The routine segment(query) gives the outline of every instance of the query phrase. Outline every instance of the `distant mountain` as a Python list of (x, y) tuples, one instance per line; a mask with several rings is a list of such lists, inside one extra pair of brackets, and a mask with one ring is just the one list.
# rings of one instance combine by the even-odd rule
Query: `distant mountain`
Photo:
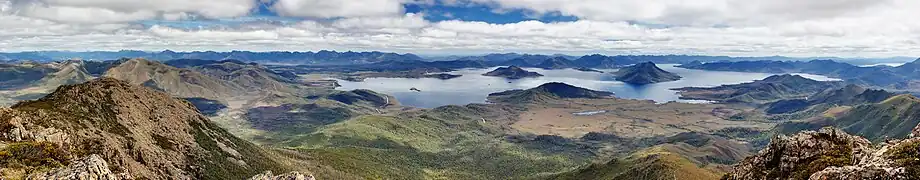
[(613, 93), (609, 92), (592, 90), (574, 86), (568, 84), (556, 82), (552, 82), (541, 85), (537, 87), (525, 90), (513, 90), (489, 94), (489, 100), (493, 102), (510, 103), (519, 103), (538, 102), (551, 99), (564, 98), (609, 98), (613, 96)]
[(585, 67), (597, 68), (608, 69), (613, 69), (618, 68), (629, 65), (639, 63), (638, 61), (627, 58), (619, 58), (612, 56), (606, 56), (598, 54), (583, 56), (575, 60), (574, 59), (574, 63), (580, 66)]
[(375, 51), (371, 52), (342, 52), (330, 51), (306, 52), (260, 52), (242, 51), (220, 52), (209, 51), (179, 52), (170, 51), (152, 52), (123, 50), (125, 51), (109, 52), (104, 51), (86, 52), (46, 51), (11, 53), (0, 53), (0, 60), (25, 60), (48, 61), (78, 59), (93, 60), (111, 60), (123, 58), (142, 58), (154, 60), (193, 59), (218, 60), (234, 59), (246, 62), (273, 63), (298, 64), (366, 64), (387, 61), (405, 61), (422, 60), (422, 58), (412, 54), (402, 54), (379, 52)]
[(510, 66), (508, 67), (500, 67), (494, 70), (484, 74), (482, 75), (487, 76), (502, 77), (510, 79), (517, 79), (535, 77), (540, 77), (544, 75), (534, 72), (532, 72), (528, 71), (516, 66)]
[(95, 78), (95, 77), (89, 74), (85, 68), (84, 62), (80, 61), (67, 61), (59, 67), (59, 71), (47, 75), (40, 80), (37, 85), (51, 89), (57, 88), (58, 86), (82, 83), (86, 82)]
[(119, 65), (122, 63), (129, 61), (130, 59), (123, 58), (121, 59), (116, 60), (98, 61), (83, 61), (82, 60), (84, 67), (90, 75), (98, 77), (98, 76), (102, 76), (106, 71)]
[(898, 95), (878, 103), (872, 103), (848, 107), (837, 113), (831, 114), (827, 114), (822, 117), (803, 122), (787, 123), (780, 125), (784, 132), (792, 132), (804, 130), (815, 130), (821, 127), (830, 126), (842, 129), (848, 133), (862, 136), (874, 142), (879, 142), (888, 139), (899, 139), (906, 138), (911, 134), (912, 128), (920, 122), (920, 99), (911, 95)]
[(661, 82), (676, 81), (682, 79), (679, 75), (669, 72), (663, 70), (657, 67), (654, 63), (650, 62), (646, 62), (644, 63), (640, 63), (629, 67), (623, 68), (616, 72), (616, 80), (625, 82), (631, 84), (636, 84), (640, 85), (657, 83)]
[(815, 60), (811, 61), (752, 61), (730, 62), (717, 62), (701, 64), (685, 65), (679, 67), (694, 69), (725, 71), (755, 72), (776, 73), (805, 73), (821, 75), (842, 79), (849, 83), (864, 85), (881, 88), (905, 90), (916, 91), (920, 91), (920, 72), (920, 62), (916, 61), (897, 67), (878, 66), (872, 67), (861, 67), (846, 63), (829, 60)]
[(132, 84), (138, 85), (142, 85), (166, 92), (169, 94), (180, 97), (198, 97), (216, 100), (225, 97), (229, 97), (241, 94), (245, 92), (243, 88), (231, 82), (222, 80), (208, 76), (196, 71), (174, 67), (158, 62), (141, 59), (132, 59), (121, 64), (107, 71), (104, 76), (127, 81)]
[[(0, 132), (0, 155), (4, 159), (1, 163), (5, 169), (23, 173), (18, 176), (27, 176), (26, 172), (45, 178), (54, 177), (97, 177), (113, 179), (131, 178), (170, 179), (244, 179), (267, 170), (286, 172), (287, 168), (258, 146), (233, 136), (203, 116), (188, 102), (142, 87), (131, 85), (126, 82), (109, 78), (100, 78), (83, 84), (63, 86), (53, 93), (36, 101), (23, 102), (8, 108), (0, 108), (0, 126), (13, 130)], [(15, 174), (2, 174), (4, 178), (17, 179)]]
[(498, 62), (502, 62), (517, 58), (524, 56), (526, 56), (524, 54), (512, 53), (497, 53), (495, 54), (489, 54), (481, 56), (466, 56), (457, 58), (449, 59), (444, 59), (447, 60), (466, 60), (477, 61)]
[(233, 60), (214, 61), (210, 60), (182, 59), (165, 61), (164, 64), (176, 67), (194, 70), (200, 73), (213, 78), (234, 84), (248, 92), (294, 92), (297, 87), (294, 85), (299, 83), (296, 79), (296, 74), (293, 78), (283, 73), (276, 72), (256, 63), (245, 63), (241, 61)]
[(31, 86), (37, 83), (42, 79), (49, 74), (56, 72), (54, 68), (42, 65), (22, 64), (0, 64), (0, 90), (8, 90), (24, 88)]
[(571, 68), (575, 67), (575, 63), (572, 61), (563, 57), (554, 57), (545, 60), (539, 64), (538, 64), (534, 67), (536, 67), (544, 69), (560, 69)]
[(522, 55), (522, 56), (509, 60), (497, 63), (499, 64), (498, 65), (505, 66), (509, 66), (530, 67), (534, 67), (539, 64), (553, 57), (549, 56), (543, 55)]
[(730, 85), (724, 85), (716, 87), (706, 88), (694, 87), (676, 88), (682, 99), (692, 99), (725, 102), (767, 103), (783, 99), (803, 98), (829, 89), (842, 88), (846, 83), (838, 81), (819, 81), (810, 79), (797, 75), (786, 75), (776, 75), (768, 77), (763, 80), (758, 80), (754, 82)]
[(782, 100), (772, 103), (767, 104), (766, 112), (769, 114), (778, 114), (795, 112), (807, 109), (812, 106), (823, 105), (823, 106), (819, 108), (821, 112), (836, 106), (844, 106), (857, 105), (869, 103), (878, 103), (896, 95), (896, 94), (888, 92), (884, 90), (878, 90), (868, 89), (855, 85), (850, 84), (840, 89), (829, 89), (825, 91), (814, 94), (804, 99), (798, 99)]

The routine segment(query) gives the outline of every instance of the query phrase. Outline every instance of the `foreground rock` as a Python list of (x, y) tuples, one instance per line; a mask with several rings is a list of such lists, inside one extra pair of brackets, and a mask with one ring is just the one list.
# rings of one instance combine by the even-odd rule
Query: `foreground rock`
[(271, 171), (264, 172), (266, 173), (256, 175), (248, 179), (251, 180), (315, 180), (314, 176), (313, 175), (309, 175), (298, 172), (291, 172), (283, 174), (277, 175), (273, 175)]
[(484, 76), (505, 77), (503, 78), (514, 79), (518, 79), (534, 77), (540, 77), (544, 75), (534, 72), (532, 72), (528, 71), (516, 66), (510, 66), (508, 67), (503, 67), (497, 68), (497, 69), (487, 73), (483, 74)]
[(735, 167), (731, 173), (725, 175), (723, 179), (849, 179), (916, 179), (920, 177), (920, 153), (917, 149), (920, 145), (920, 139), (915, 138), (906, 140), (889, 142), (876, 149), (864, 138), (847, 134), (841, 130), (832, 128), (825, 128), (818, 131), (806, 131), (790, 137), (781, 136), (774, 138), (771, 144), (754, 156), (747, 158)]
[(657, 67), (654, 63), (650, 62), (644, 62), (646, 63), (641, 63), (628, 67), (620, 69), (616, 74), (617, 77), (616, 80), (624, 82), (631, 84), (635, 84), (640, 85), (657, 83), (661, 82), (676, 81), (682, 79), (679, 75), (669, 72), (665, 71)]
[(71, 164), (66, 167), (58, 168), (45, 173), (35, 174), (29, 177), (29, 179), (51, 179), (72, 180), (76, 179), (85, 180), (113, 180), (132, 179), (128, 174), (117, 174), (112, 172), (109, 168), (107, 162), (98, 155), (93, 154), (84, 158), (71, 163)]

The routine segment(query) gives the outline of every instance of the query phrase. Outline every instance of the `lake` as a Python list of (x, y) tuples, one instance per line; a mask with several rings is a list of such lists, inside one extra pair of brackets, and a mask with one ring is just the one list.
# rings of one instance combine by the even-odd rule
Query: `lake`
[[(618, 98), (654, 100), (661, 103), (672, 101), (699, 103), (704, 101), (680, 100), (676, 92), (669, 89), (684, 87), (709, 87), (727, 84), (735, 84), (760, 80), (775, 74), (694, 70), (675, 67), (675, 64), (658, 64), (661, 69), (681, 75), (684, 79), (677, 81), (637, 86), (616, 81), (612, 73), (584, 72), (570, 69), (558, 70), (547, 70), (536, 68), (524, 68), (530, 71), (541, 73), (543, 77), (512, 80), (499, 77), (482, 76), (481, 74), (494, 70), (496, 68), (482, 69), (464, 69), (448, 73), (464, 75), (455, 79), (444, 80), (429, 78), (416, 79), (404, 78), (369, 78), (362, 82), (340, 81), (340, 90), (367, 89), (395, 96), (402, 105), (425, 108), (432, 108), (447, 105), (463, 105), (473, 103), (485, 103), (487, 95), (491, 93), (517, 89), (529, 89), (550, 82), (561, 82), (590, 89), (613, 92)], [(818, 75), (798, 74), (808, 78), (825, 81), (838, 80)], [(601, 71), (610, 72), (616, 72), (615, 68)], [(422, 91), (420, 92), (410, 91), (413, 87)]]

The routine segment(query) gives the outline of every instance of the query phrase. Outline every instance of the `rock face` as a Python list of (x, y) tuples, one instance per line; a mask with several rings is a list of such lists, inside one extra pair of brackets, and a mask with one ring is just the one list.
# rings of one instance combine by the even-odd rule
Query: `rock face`
[(535, 77), (540, 77), (544, 75), (534, 72), (527, 71), (517, 66), (510, 66), (508, 67), (503, 67), (497, 68), (497, 69), (487, 73), (483, 74), (485, 76), (489, 76), (502, 77), (510, 79), (517, 79)]
[(646, 63), (641, 63), (628, 67), (620, 69), (619, 71), (615, 73), (617, 77), (616, 80), (625, 82), (631, 84), (636, 84), (640, 85), (657, 83), (661, 82), (676, 81), (682, 79), (679, 75), (665, 71), (657, 67), (654, 63), (650, 62), (644, 62)]
[(797, 134), (791, 137), (779, 136), (773, 139), (772, 143), (757, 154), (746, 159), (734, 167), (732, 172), (725, 175), (722, 179), (813, 179), (817, 180), (832, 179), (911, 179), (920, 178), (920, 154), (917, 150), (920, 145), (920, 139), (912, 139), (889, 142), (876, 149), (867, 139), (847, 134), (841, 130), (832, 128), (825, 128), (818, 131), (808, 131)]
[(48, 172), (30, 175), (28, 179), (41, 179), (64, 180), (73, 180), (77, 179), (84, 180), (112, 180), (133, 179), (128, 175), (115, 173), (110, 170), (108, 164), (101, 156), (94, 154), (88, 156), (76, 161), (65, 167), (54, 169)]
[[(256, 173), (281, 167), (256, 146), (233, 136), (200, 114), (191, 103), (148, 88), (132, 85), (120, 80), (109, 78), (101, 78), (82, 84), (61, 86), (53, 93), (38, 100), (22, 102), (9, 109), (0, 109), (0, 144), (11, 144), (8, 148), (0, 148), (13, 156), (8, 159), (22, 159), (26, 162), (35, 155), (17, 153), (28, 149), (49, 151), (43, 155), (55, 160), (23, 165), (27, 167), (54, 167), (76, 161), (70, 159), (90, 158), (90, 162), (95, 162), (94, 153), (106, 161), (113, 172), (129, 174), (134, 177), (142, 177), (154, 179), (237, 179), (249, 177)], [(54, 154), (67, 154), (63, 158)], [(1, 163), (0, 167), (12, 167)]]
[(267, 172), (249, 178), (249, 180), (315, 180), (314, 176), (312, 175), (306, 175), (302, 173), (298, 172), (291, 172), (283, 174), (277, 175), (273, 175), (271, 171), (267, 171)]

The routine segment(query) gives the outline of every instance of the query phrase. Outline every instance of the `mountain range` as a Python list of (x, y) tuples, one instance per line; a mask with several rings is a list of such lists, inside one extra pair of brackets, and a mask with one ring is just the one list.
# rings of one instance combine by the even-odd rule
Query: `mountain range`
[(112, 60), (124, 58), (141, 58), (155, 60), (192, 59), (217, 60), (224, 60), (233, 59), (250, 62), (294, 64), (362, 64), (389, 61), (423, 60), (414, 54), (402, 54), (379, 52), (340, 52), (332, 51), (304, 52), (286, 52), (282, 51), (274, 52), (261, 52), (241, 51), (219, 52), (210, 51), (178, 52), (168, 50), (157, 52), (125, 50), (115, 52), (107, 51), (81, 52), (57, 51), (44, 51), (9, 53), (0, 53), (0, 60), (13, 60), (54, 61), (75, 59), (92, 60)]
[(843, 87), (845, 83), (838, 81), (819, 81), (806, 78), (799, 75), (793, 75), (785, 74), (771, 76), (764, 79), (748, 83), (737, 84), (703, 88), (697, 87), (676, 88), (682, 99), (686, 99), (705, 100), (722, 102), (747, 103), (766, 103), (789, 98), (797, 98), (806, 97), (816, 93), (831, 89)]
[(719, 62), (692, 64), (682, 65), (683, 68), (708, 70), (723, 71), (757, 72), (772, 73), (805, 73), (828, 76), (829, 77), (842, 79), (848, 83), (890, 89), (915, 91), (920, 90), (920, 71), (920, 59), (916, 60), (897, 67), (883, 66), (862, 67), (846, 63), (829, 60), (795, 61), (752, 61), (730, 62)]

